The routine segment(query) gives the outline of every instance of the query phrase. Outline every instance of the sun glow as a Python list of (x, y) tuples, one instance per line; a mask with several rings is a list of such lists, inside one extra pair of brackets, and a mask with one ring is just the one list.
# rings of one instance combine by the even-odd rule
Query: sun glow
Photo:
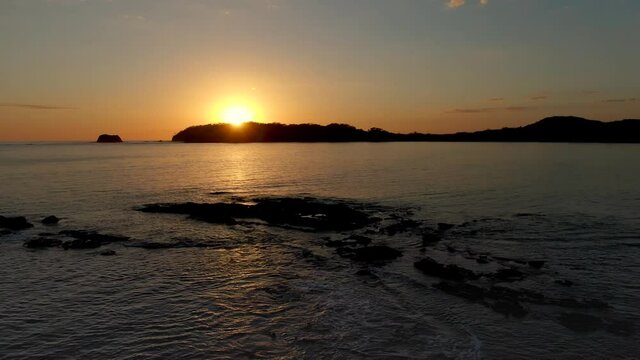
[(254, 120), (254, 114), (252, 110), (246, 106), (238, 105), (236, 106), (231, 106), (224, 109), (221, 114), (221, 117), (224, 122), (237, 126), (239, 126), (246, 122)]

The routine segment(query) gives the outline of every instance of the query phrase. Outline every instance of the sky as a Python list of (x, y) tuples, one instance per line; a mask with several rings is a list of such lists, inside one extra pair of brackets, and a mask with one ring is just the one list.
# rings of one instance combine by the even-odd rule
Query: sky
[(187, 126), (220, 122), (225, 109), (241, 106), (250, 109), (255, 121), (290, 123), (347, 123), (363, 129), (378, 127), (391, 131), (441, 133), (521, 126), (551, 115), (573, 115), (606, 121), (640, 116), (640, 0), (111, 0), (0, 0), (0, 140), (92, 140), (102, 133), (115, 133), (127, 140), (167, 139)]

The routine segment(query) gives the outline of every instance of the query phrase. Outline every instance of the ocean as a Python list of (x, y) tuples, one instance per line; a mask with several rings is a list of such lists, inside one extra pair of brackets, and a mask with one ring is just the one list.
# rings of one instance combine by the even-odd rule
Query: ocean
[[(0, 235), (0, 358), (77, 358), (110, 359), (164, 358), (401, 359), (627, 359), (640, 357), (640, 160), (640, 146), (629, 144), (493, 143), (190, 144), (159, 142), (108, 144), (73, 142), (37, 142), (33, 143), (0, 143), (0, 216), (25, 216), (35, 227)], [(137, 212), (146, 203), (238, 203), (252, 205), (259, 198), (293, 198), (351, 205), (389, 223), (400, 220), (418, 222), (419, 228), (390, 232), (374, 226), (366, 230), (316, 231), (243, 220), (232, 224), (210, 223), (180, 215)], [(414, 263), (426, 257), (488, 275), (509, 267), (526, 275), (520, 280), (501, 281), (486, 275), (469, 282), (485, 290), (496, 285), (518, 292), (525, 315), (501, 311), (490, 294), (481, 299), (433, 287), (443, 279), (415, 268)], [(26, 248), (24, 242), (39, 236), (50, 237), (70, 229), (130, 237), (126, 242), (113, 242), (94, 249)], [(369, 237), (374, 245), (385, 245), (403, 252), (397, 259), (373, 264), (342, 256), (329, 243), (355, 234)], [(426, 246), (420, 232), (432, 228), (438, 241)], [(62, 220), (56, 225), (42, 225), (39, 220), (53, 214)], [(188, 244), (150, 249), (138, 244)], [(526, 264), (529, 260), (545, 261), (540, 269)], [(116, 256), (100, 256), (105, 249), (115, 250)]]

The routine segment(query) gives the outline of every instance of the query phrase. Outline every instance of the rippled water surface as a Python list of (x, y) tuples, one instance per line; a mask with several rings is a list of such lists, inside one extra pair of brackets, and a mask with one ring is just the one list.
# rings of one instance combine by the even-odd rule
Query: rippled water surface
[[(25, 144), (0, 144), (0, 215), (27, 217), (36, 227), (0, 236), (0, 358), (292, 358), (402, 358), (427, 359), (636, 358), (640, 356), (640, 185), (640, 145), (573, 144), (415, 143), (300, 144), (46, 143)], [(373, 236), (375, 242), (403, 250), (403, 257), (383, 266), (371, 266), (369, 275), (355, 275), (368, 266), (337, 256), (322, 238), (340, 239), (349, 233), (314, 233), (254, 224), (222, 225), (194, 221), (179, 215), (141, 213), (133, 209), (146, 203), (238, 201), (265, 196), (311, 196), (321, 199), (340, 199), (369, 207), (375, 212), (399, 213), (434, 226), (439, 222), (458, 224), (435, 246), (424, 249), (412, 233)], [(505, 257), (547, 260), (544, 267), (516, 286), (558, 297), (607, 301), (611, 308), (578, 310), (546, 305), (527, 304), (527, 317), (506, 317), (485, 306), (447, 294), (430, 286), (439, 280), (414, 270), (413, 263), (426, 256), (478, 270), (496, 265), (471, 263), (449, 247)], [(129, 236), (133, 241), (171, 243), (187, 240), (209, 246), (151, 250), (114, 243), (95, 250), (27, 249), (21, 244), (39, 233), (72, 229)], [(561, 314), (577, 312), (599, 318), (605, 326), (584, 330), (563, 326)], [(53, 214), (63, 219), (57, 226), (42, 226), (38, 220)], [(117, 256), (98, 256), (106, 248), (116, 250)], [(571, 280), (575, 286), (563, 287), (554, 281)]]

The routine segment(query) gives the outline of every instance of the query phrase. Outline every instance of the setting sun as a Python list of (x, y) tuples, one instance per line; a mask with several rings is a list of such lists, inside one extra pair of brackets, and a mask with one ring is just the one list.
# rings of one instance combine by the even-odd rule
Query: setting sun
[(254, 116), (253, 112), (249, 108), (245, 106), (231, 106), (223, 110), (221, 116), (223, 121), (230, 124), (238, 126), (246, 122), (253, 120)]

